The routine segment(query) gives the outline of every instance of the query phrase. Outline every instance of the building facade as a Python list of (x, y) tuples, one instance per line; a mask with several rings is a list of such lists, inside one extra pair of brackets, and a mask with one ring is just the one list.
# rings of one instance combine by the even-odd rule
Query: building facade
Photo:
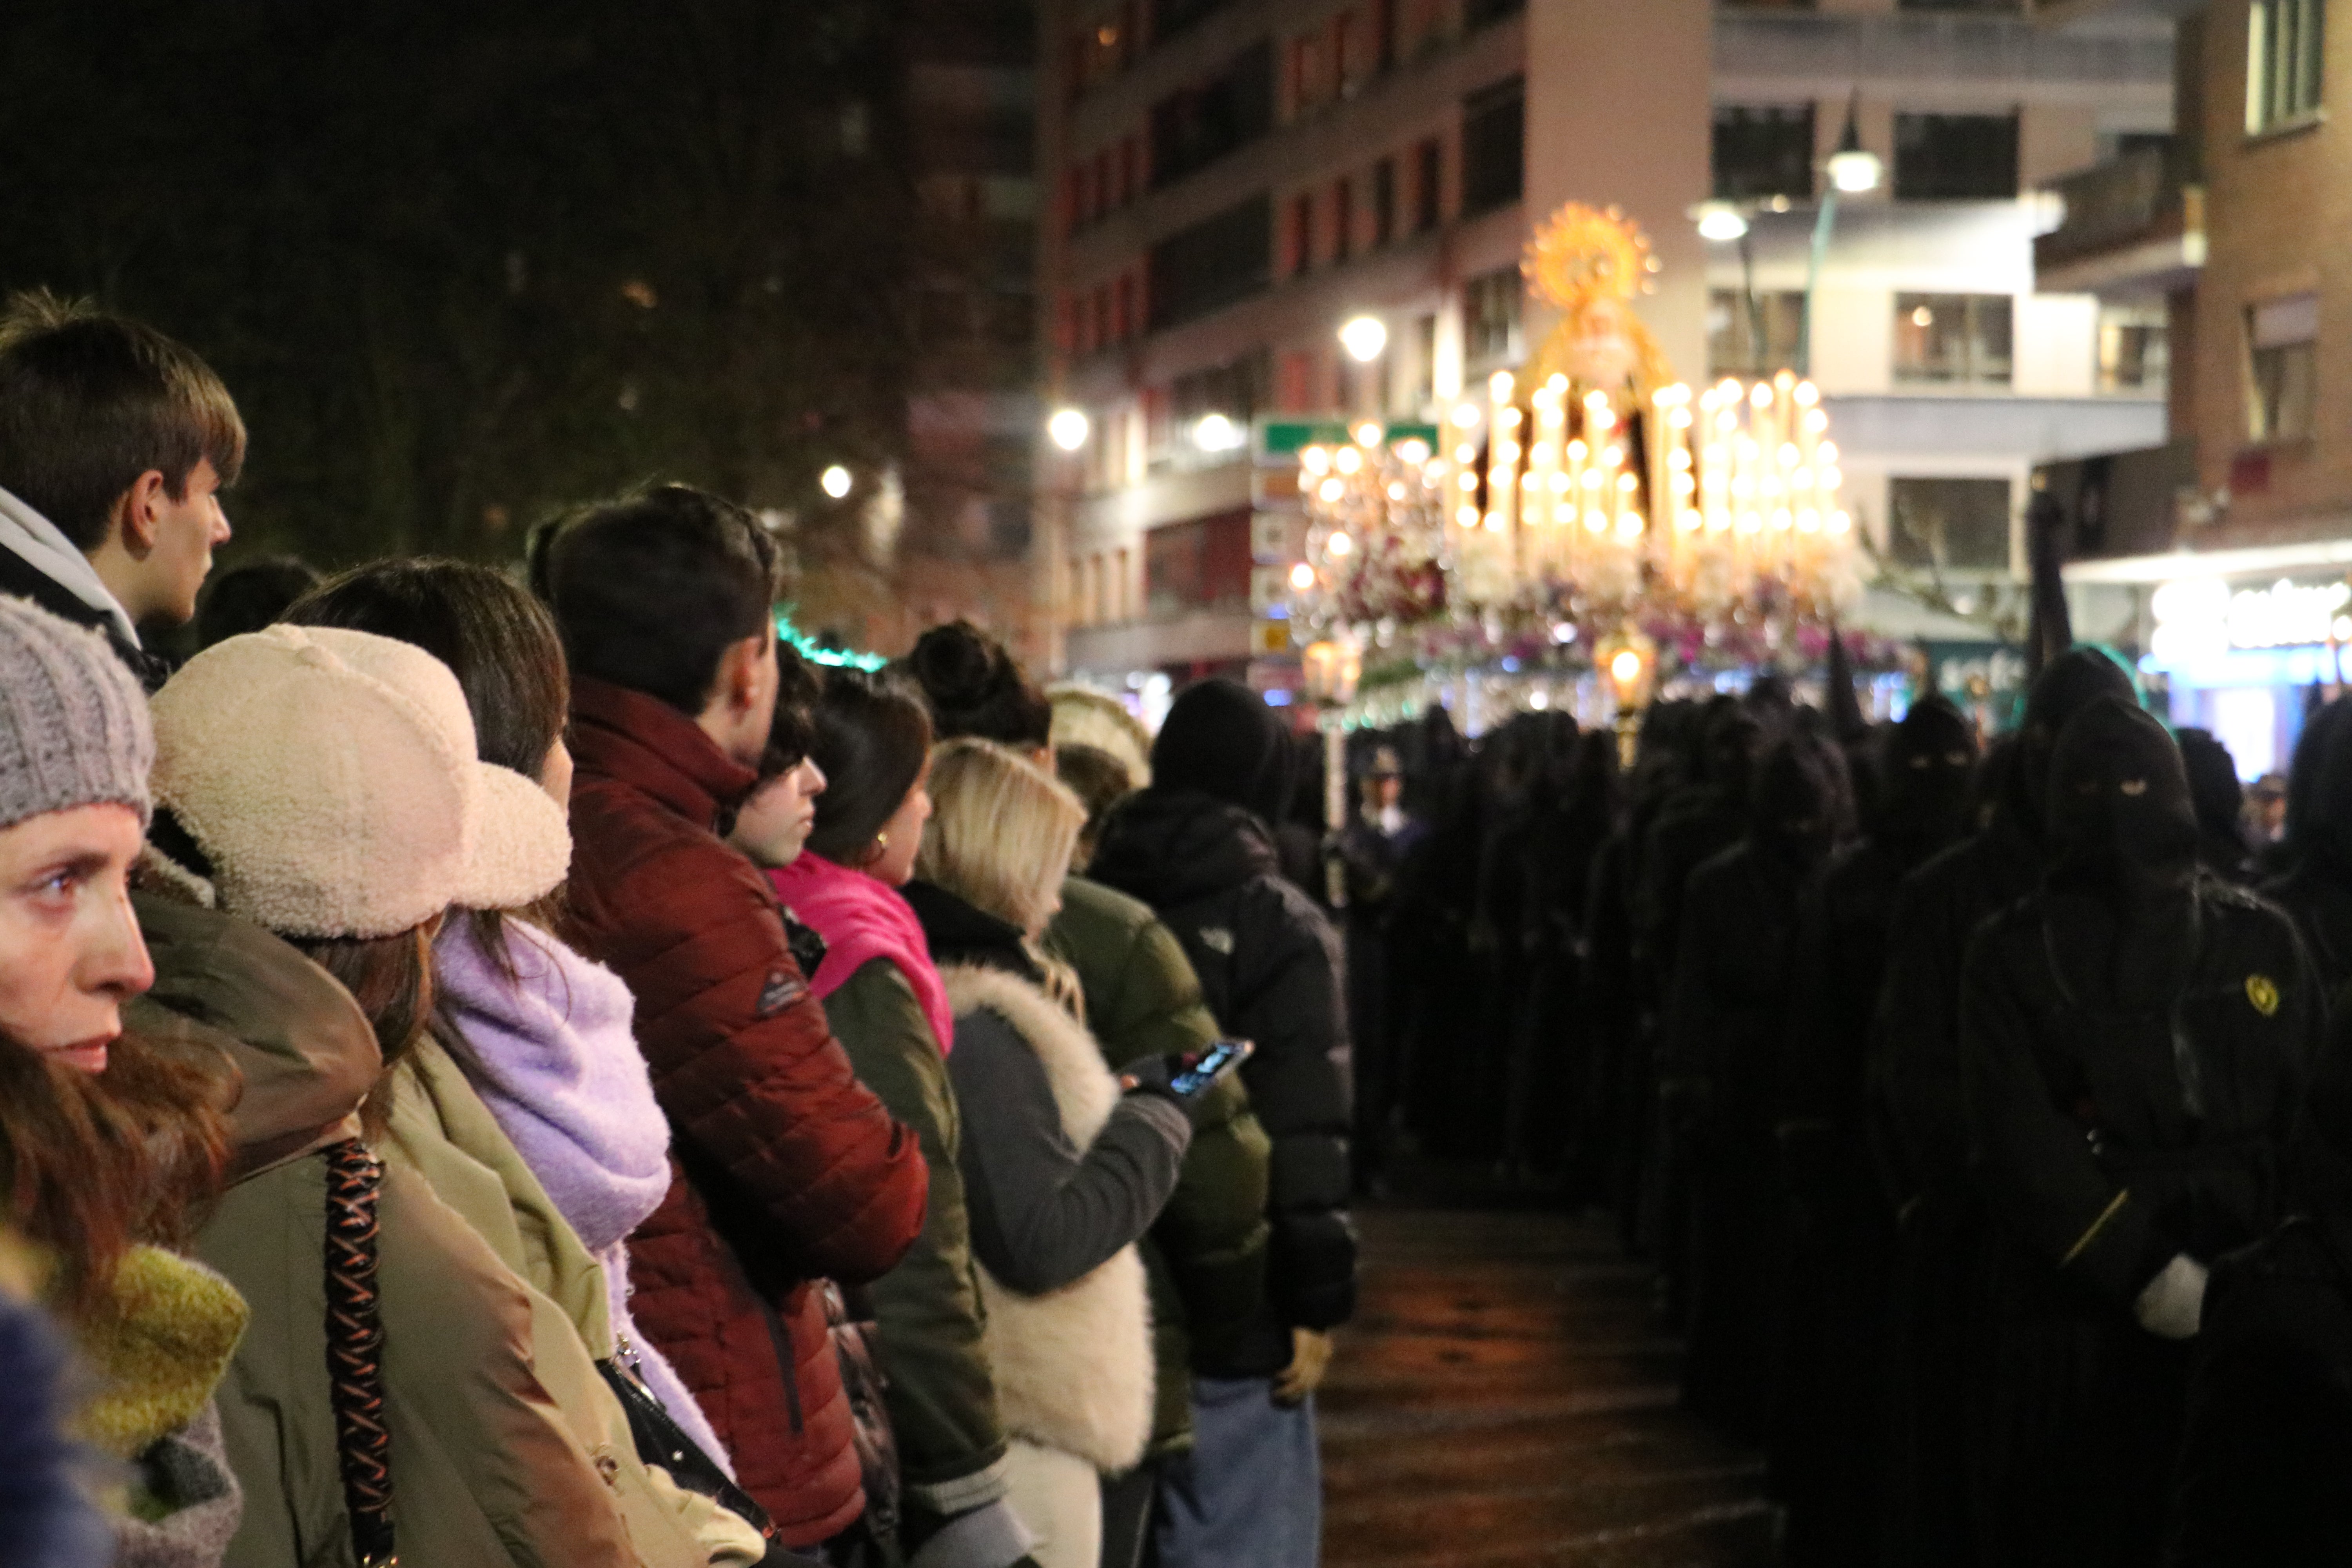
[(2131, 643), (2147, 674), (2168, 684), (2175, 720), (2214, 729), (2249, 778), (2284, 767), (2314, 688), (2341, 683), (2341, 645), (2352, 641), (2352, 268), (2333, 238), (2352, 217), (2352, 128), (2328, 119), (2329, 107), (2352, 102), (2352, 19), (2327, 0), (2227, 0), (2179, 5), (2179, 136), (2167, 145), (2137, 150), (2082, 176), (2064, 226), (2044, 239), (2045, 275), (2059, 270), (2108, 300), (2161, 300), (2172, 327), (2168, 442), (2053, 470), (2050, 479), (2067, 503), (2073, 593), (2127, 589), (2133, 611)]
[[(1645, 227), (1663, 268), (1642, 314), (1685, 379), (1777, 368), (1810, 353), (1841, 444), (1855, 514), (1889, 559), (1938, 575), (2008, 577), (2021, 562), (2015, 521), (2034, 465), (2164, 438), (2164, 313), (2037, 286), (2033, 241), (2057, 211), (2037, 186), (2169, 131), (2173, 102), (2170, 26), (2139, 15), (2048, 20), (2007, 5), (1788, 5), (1480, 0), (1055, 0), (1045, 7), (1040, 166), (1051, 193), (1040, 256), (1049, 398), (1087, 415), (1087, 438), (1072, 453), (1047, 448), (1037, 567), (1044, 598), (1059, 608), (1064, 668), (1113, 682), (1244, 669), (1270, 689), (1288, 682), (1280, 596), (1286, 475), (1253, 458), (1253, 422), (1367, 415), (1430, 419), (1491, 371), (1515, 365), (1549, 325), (1526, 300), (1517, 262), (1533, 225), (1566, 200), (1619, 205)], [(1887, 174), (1877, 192), (1843, 195), (1815, 261), (1825, 163), (1849, 121)], [(1338, 329), (1368, 315), (1385, 329), (1382, 351), (1359, 363)], [(1735, 213), (1745, 234), (1708, 242), (1695, 223), (1710, 202)]]

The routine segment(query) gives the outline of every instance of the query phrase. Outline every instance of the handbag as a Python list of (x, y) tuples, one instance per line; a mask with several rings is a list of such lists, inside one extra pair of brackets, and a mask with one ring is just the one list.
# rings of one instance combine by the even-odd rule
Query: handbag
[(874, 1343), (880, 1328), (869, 1305), (861, 1299), (855, 1307), (835, 1281), (820, 1280), (828, 1328), (853, 1419), (855, 1450), (859, 1462), (866, 1504), (866, 1518), (884, 1539), (894, 1538), (901, 1518), (901, 1479), (895, 1430), (884, 1398), (887, 1382), (877, 1363)]
[(629, 1424), (632, 1439), (641, 1462), (662, 1468), (682, 1488), (700, 1494), (744, 1520), (764, 1539), (773, 1543), (776, 1529), (769, 1514), (688, 1434), (623, 1358), (633, 1353), (625, 1340), (617, 1356), (599, 1359), (595, 1363), (622, 1405)]

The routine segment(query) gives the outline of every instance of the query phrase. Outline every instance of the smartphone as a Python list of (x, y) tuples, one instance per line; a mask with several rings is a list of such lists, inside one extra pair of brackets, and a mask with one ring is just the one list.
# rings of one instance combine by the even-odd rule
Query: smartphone
[(1192, 1098), (1206, 1091), (1234, 1069), (1255, 1050), (1254, 1043), (1246, 1040), (1220, 1039), (1203, 1050), (1187, 1058), (1183, 1066), (1171, 1078), (1170, 1088), (1178, 1097)]

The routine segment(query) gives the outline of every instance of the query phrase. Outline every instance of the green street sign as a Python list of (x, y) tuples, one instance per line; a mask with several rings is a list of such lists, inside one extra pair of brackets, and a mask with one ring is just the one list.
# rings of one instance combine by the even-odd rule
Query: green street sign
[[(1258, 464), (1275, 466), (1294, 462), (1304, 448), (1312, 445), (1341, 445), (1353, 441), (1356, 424), (1341, 419), (1261, 419), (1255, 423), (1255, 454)], [(1384, 444), (1391, 445), (1411, 438), (1419, 438), (1435, 450), (1440, 435), (1439, 426), (1431, 423), (1391, 421), (1382, 425)]]

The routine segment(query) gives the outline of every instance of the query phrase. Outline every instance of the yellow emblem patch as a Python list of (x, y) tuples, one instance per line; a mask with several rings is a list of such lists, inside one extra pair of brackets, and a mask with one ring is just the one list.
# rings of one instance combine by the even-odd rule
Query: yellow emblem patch
[(2273, 1016), (2279, 1008), (2281, 998), (2277, 984), (2268, 975), (2254, 973), (2247, 977), (2244, 987), (2248, 1000), (2257, 1012), (2265, 1017)]

